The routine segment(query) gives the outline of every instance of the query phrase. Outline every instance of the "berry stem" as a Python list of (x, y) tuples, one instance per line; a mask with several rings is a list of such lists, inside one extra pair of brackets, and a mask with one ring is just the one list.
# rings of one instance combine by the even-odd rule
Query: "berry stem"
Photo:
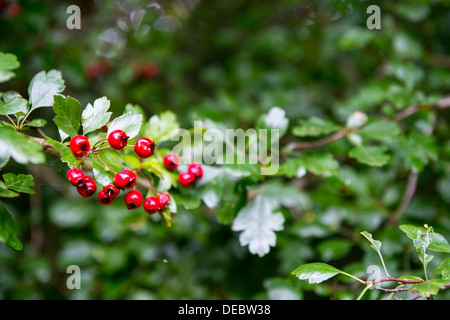
[(94, 150), (95, 152), (108, 149), (112, 147), (110, 146), (105, 146), (107, 147), (98, 148)]
[(150, 178), (145, 175), (145, 174), (141, 172), (143, 171), (137, 171), (138, 175), (143, 176), (148, 182), (152, 190), (152, 195), (156, 196), (158, 194), (156, 189), (153, 184), (153, 183)]
[(105, 171), (110, 171), (114, 173), (115, 174), (117, 174), (117, 172), (116, 172), (110, 168), (106, 164), (102, 159), (98, 153), (94, 152), (93, 152), (95, 155), (100, 161), (104, 166)]
[(93, 150), (89, 150), (83, 157), (81, 160), (75, 167), (76, 168), (80, 167), (84, 162), (92, 151)]
[(104, 143), (102, 142), (107, 141), (106, 137), (105, 139), (102, 139), (98, 141), (94, 144), (93, 149), (95, 149), (95, 147), (99, 144)]

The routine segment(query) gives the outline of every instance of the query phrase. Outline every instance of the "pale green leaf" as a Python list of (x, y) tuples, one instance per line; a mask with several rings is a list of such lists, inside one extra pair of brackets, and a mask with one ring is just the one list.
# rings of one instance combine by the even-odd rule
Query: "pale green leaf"
[(386, 154), (387, 148), (383, 146), (361, 146), (353, 148), (349, 152), (349, 156), (355, 159), (359, 162), (366, 165), (380, 167), (388, 163), (390, 156)]
[(87, 106), (83, 111), (82, 116), (82, 121), (81, 119), (83, 130), (83, 134), (86, 135), (86, 134), (101, 128), (106, 125), (110, 118), (112, 112), (108, 112), (110, 105), (110, 101), (106, 97), (102, 97), (95, 100), (93, 105), (89, 104)]
[(31, 81), (28, 88), (29, 97), (29, 102), (31, 106), (31, 110), (41, 107), (49, 107), (53, 105), (54, 100), (54, 96), (62, 92), (65, 88), (65, 83), (59, 70), (55, 70), (53, 69), (48, 72), (42, 71), (35, 75)]
[(108, 130), (107, 135), (116, 130), (122, 130), (128, 135), (130, 139), (134, 138), (139, 132), (142, 124), (143, 118), (142, 114), (133, 113), (130, 111), (114, 119), (109, 126)]

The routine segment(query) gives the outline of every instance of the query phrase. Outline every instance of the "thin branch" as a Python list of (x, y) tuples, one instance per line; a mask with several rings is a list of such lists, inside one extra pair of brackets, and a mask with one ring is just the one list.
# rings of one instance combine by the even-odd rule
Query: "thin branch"
[(319, 140), (314, 141), (300, 142), (292, 142), (287, 145), (283, 150), (283, 152), (285, 152), (291, 150), (298, 150), (313, 149), (321, 147), (330, 143), (341, 139), (348, 135), (350, 133), (350, 129), (348, 128), (344, 128), (332, 134)]
[(383, 279), (371, 281), (364, 281), (364, 284), (369, 285), (377, 284), (378, 283), (389, 282), (393, 281), (398, 282), (404, 284), (412, 284), (421, 283), (425, 281), (423, 280), (413, 280), (401, 279), (392, 277), (388, 277)]
[(402, 198), (399, 204), (392, 217), (394, 220), (398, 220), (403, 213), (409, 205), (413, 198), (417, 187), (418, 177), (418, 172), (416, 172), (412, 171), (409, 176), (407, 182), (406, 188)]
[(441, 109), (450, 108), (450, 96), (446, 96), (442, 98), (435, 104), (433, 105), (428, 104), (420, 105), (414, 105), (406, 108), (397, 113), (394, 117), (394, 120), (399, 121), (400, 121), (420, 111), (428, 110)]

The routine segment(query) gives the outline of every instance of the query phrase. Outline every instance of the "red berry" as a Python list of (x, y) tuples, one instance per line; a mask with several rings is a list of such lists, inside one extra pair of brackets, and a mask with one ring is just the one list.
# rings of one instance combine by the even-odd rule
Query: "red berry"
[(130, 170), (122, 170), (122, 171), (116, 174), (113, 179), (114, 186), (120, 189), (129, 189), (135, 186), (137, 179), (137, 178), (134, 172)]
[(70, 183), (74, 186), (79, 186), (84, 185), (85, 181), (84, 183), (85, 174), (84, 173), (81, 169), (73, 168), (68, 171), (66, 176)]
[(77, 185), (77, 190), (82, 197), (88, 198), (94, 195), (97, 189), (97, 186), (95, 181), (92, 177), (88, 176), (85, 176), (84, 181), (84, 185), (78, 186)]
[(178, 166), (179, 162), (179, 159), (177, 155), (173, 154), (169, 154), (164, 157), (164, 164), (167, 169), (171, 171), (175, 170)]
[(157, 212), (159, 208), (159, 202), (157, 197), (149, 196), (151, 197), (147, 197), (144, 202), (144, 210), (149, 214), (153, 214)]
[(128, 209), (133, 210), (131, 209), (136, 209), (140, 207), (143, 201), (143, 196), (141, 192), (137, 190), (131, 190), (125, 197), (125, 203)]
[(203, 175), (203, 171), (201, 165), (197, 163), (193, 163), (189, 165), (187, 171), (192, 174), (194, 175), (196, 180), (200, 179)]
[(195, 177), (192, 173), (188, 172), (184, 172), (184, 173), (179, 174), (178, 179), (180, 183), (183, 187), (188, 188), (192, 187), (195, 181)]
[(76, 158), (80, 158), (87, 154), (90, 149), (90, 144), (88, 138), (82, 135), (78, 135), (73, 137), (70, 141), (70, 148), (72, 152)]
[(108, 205), (112, 203), (114, 201), (115, 197), (110, 195), (106, 192), (104, 188), (99, 192), (98, 197), (98, 199), (100, 203), (104, 205)]
[(105, 193), (107, 195), (114, 198), (120, 193), (120, 190), (113, 185), (113, 183), (109, 183), (108, 185), (103, 187), (103, 190)]
[(147, 158), (154, 154), (155, 147), (155, 143), (151, 139), (145, 138), (139, 138), (136, 142), (134, 149), (134, 150), (139, 157), (143, 158)]
[(169, 194), (167, 193), (160, 193), (158, 196), (159, 205), (159, 209), (164, 211), (171, 198)]
[(124, 131), (120, 130), (113, 130), (108, 136), (108, 141), (112, 148), (116, 150), (120, 150), (124, 148), (127, 144), (129, 138)]

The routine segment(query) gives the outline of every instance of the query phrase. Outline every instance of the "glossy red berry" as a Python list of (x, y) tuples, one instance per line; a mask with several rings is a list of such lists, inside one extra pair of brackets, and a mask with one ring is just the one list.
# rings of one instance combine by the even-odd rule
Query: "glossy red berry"
[(88, 138), (82, 135), (77, 135), (72, 138), (69, 145), (72, 152), (76, 158), (80, 158), (87, 154), (90, 149), (90, 144)]
[(73, 168), (68, 171), (66, 176), (67, 176), (68, 181), (74, 186), (80, 186), (84, 185), (84, 182), (85, 174), (81, 169)]
[(193, 163), (189, 165), (187, 171), (192, 174), (194, 175), (196, 180), (200, 179), (203, 175), (203, 171), (201, 165), (197, 163)]
[(144, 202), (144, 210), (149, 214), (153, 214), (157, 212), (159, 208), (159, 202), (157, 197), (149, 196), (151, 197), (147, 197)]
[(85, 176), (84, 181), (84, 185), (78, 186), (77, 185), (77, 190), (82, 197), (88, 198), (92, 196), (96, 193), (97, 187), (95, 180), (91, 177), (89, 176)]
[(127, 144), (129, 138), (124, 131), (120, 130), (113, 130), (108, 136), (108, 141), (111, 147), (116, 150), (120, 150), (124, 148)]
[(130, 170), (122, 170), (122, 171), (116, 174), (113, 179), (114, 186), (120, 189), (129, 189), (135, 186), (137, 179), (137, 178), (134, 172)]
[(175, 170), (178, 166), (179, 162), (179, 159), (177, 155), (173, 154), (169, 154), (164, 157), (164, 165), (167, 169), (171, 171)]
[(143, 201), (143, 196), (141, 192), (137, 190), (131, 190), (125, 197), (125, 203), (128, 209), (133, 210), (131, 209), (136, 209), (140, 207)]
[(195, 181), (195, 176), (191, 173), (189, 172), (179, 173), (178, 179), (180, 183), (183, 187), (188, 188), (192, 187), (192, 186), (196, 180)]
[(99, 193), (98, 195), (98, 199), (100, 203), (104, 205), (108, 205), (112, 203), (114, 201), (115, 197), (110, 195), (109, 196), (107, 192), (106, 193), (104, 187)]
[(155, 148), (155, 144), (153, 140), (146, 138), (140, 138), (136, 141), (135, 145), (134, 150), (139, 157), (143, 158), (147, 158), (154, 154)]
[(113, 183), (109, 183), (108, 185), (103, 187), (103, 191), (109, 196), (114, 198), (115, 197), (120, 193), (120, 190), (113, 185)]
[(159, 209), (161, 210), (165, 210), (166, 206), (167, 206), (171, 198), (169, 194), (167, 193), (160, 193), (158, 196), (159, 205)]

